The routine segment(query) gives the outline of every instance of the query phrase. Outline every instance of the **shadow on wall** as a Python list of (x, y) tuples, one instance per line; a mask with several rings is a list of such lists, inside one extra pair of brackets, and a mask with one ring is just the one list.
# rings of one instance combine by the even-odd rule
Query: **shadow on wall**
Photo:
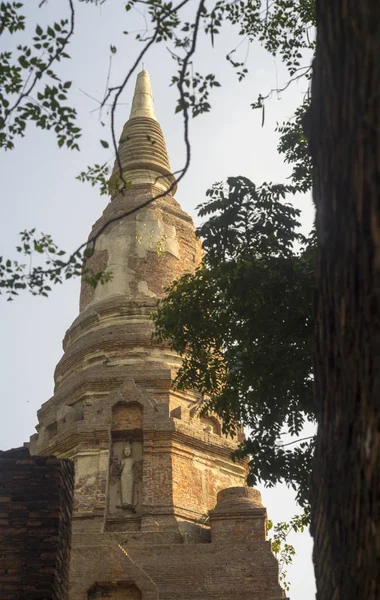
[(142, 600), (142, 595), (139, 589), (132, 583), (124, 582), (120, 582), (115, 584), (96, 584), (92, 587), (87, 596), (88, 600), (108, 599), (113, 600)]

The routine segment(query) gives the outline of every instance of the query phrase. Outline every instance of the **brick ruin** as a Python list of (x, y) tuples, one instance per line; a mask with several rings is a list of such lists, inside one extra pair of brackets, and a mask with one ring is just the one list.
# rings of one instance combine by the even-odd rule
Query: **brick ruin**
[(68, 579), (74, 482), (74, 469), (71, 461), (58, 459), (53, 457), (31, 457), (28, 448), (20, 448), (0, 453), (0, 599), (5, 600), (43, 600), (66, 600), (68, 591)]
[[(144, 70), (138, 77), (130, 118), (123, 129), (119, 149), (122, 174), (116, 163), (111, 180), (114, 193), (101, 218), (95, 223), (91, 235), (99, 233), (94, 250), (86, 265), (94, 271), (102, 269), (113, 274), (109, 281), (94, 288), (82, 282), (80, 314), (66, 333), (63, 344), (64, 354), (56, 368), (54, 396), (39, 409), (37, 432), (30, 440), (30, 452), (36, 456), (54, 456), (72, 461), (76, 465), (68, 600), (107, 598), (115, 600), (209, 600), (279, 600), (285, 596), (278, 582), (278, 566), (266, 537), (266, 510), (262, 505), (259, 492), (246, 486), (246, 462), (231, 461), (230, 455), (240, 440), (223, 436), (220, 422), (215, 416), (199, 417), (199, 398), (192, 391), (182, 392), (171, 389), (181, 359), (166, 345), (152, 340), (152, 313), (166, 286), (184, 272), (193, 271), (201, 262), (202, 250), (191, 219), (174, 198), (176, 187), (169, 163), (163, 134), (155, 116), (148, 75)], [(129, 216), (122, 215), (158, 195), (162, 196)], [(117, 189), (123, 179), (130, 182), (123, 194)]]

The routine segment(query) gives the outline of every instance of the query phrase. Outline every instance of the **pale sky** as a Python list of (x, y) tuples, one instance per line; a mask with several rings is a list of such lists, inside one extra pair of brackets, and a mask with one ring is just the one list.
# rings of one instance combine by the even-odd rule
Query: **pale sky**
[[(18, 232), (35, 227), (40, 231), (51, 234), (60, 247), (71, 251), (86, 239), (93, 223), (101, 214), (108, 200), (88, 184), (78, 182), (74, 177), (88, 165), (113, 160), (112, 152), (101, 147), (99, 139), (110, 140), (108, 114), (103, 112), (104, 128), (100, 123), (98, 103), (87, 95), (102, 101), (106, 84), (111, 43), (117, 47), (117, 54), (113, 57), (110, 85), (117, 85), (131, 65), (140, 49), (133, 35), (124, 36), (121, 31), (145, 29), (144, 15), (133, 11), (126, 14), (123, 4), (109, 1), (101, 7), (76, 2), (76, 37), (69, 50), (73, 60), (62, 62), (58, 70), (63, 79), (73, 79), (71, 102), (78, 108), (80, 124), (84, 131), (80, 153), (58, 148), (54, 134), (29, 127), (25, 138), (16, 141), (15, 151), (1, 153), (0, 170), (1, 191), (0, 254), (8, 258), (19, 258), (14, 249), (19, 241)], [(265, 181), (283, 182), (290, 172), (276, 151), (278, 136), (274, 131), (276, 124), (291, 117), (307, 87), (306, 81), (296, 83), (266, 104), (265, 125), (261, 128), (261, 112), (249, 108), (259, 95), (286, 84), (288, 76), (279, 59), (275, 60), (257, 45), (251, 45), (247, 59), (249, 77), (241, 84), (224, 57), (241, 40), (229, 29), (221, 39), (217, 38), (214, 51), (205, 39), (200, 39), (193, 69), (203, 74), (214, 73), (222, 85), (211, 96), (212, 112), (198, 117), (190, 124), (192, 159), (189, 171), (180, 184), (176, 197), (186, 211), (197, 221), (195, 207), (205, 199), (205, 191), (216, 181), (224, 180), (229, 176), (245, 175), (257, 183)], [(37, 409), (53, 395), (53, 375), (55, 366), (62, 355), (62, 340), (65, 332), (78, 313), (79, 281), (71, 281), (54, 289), (48, 300), (23, 294), (12, 303), (0, 296), (2, 409), (0, 428), (0, 450), (20, 446), (35, 431)], [(163, 129), (173, 170), (181, 169), (184, 157), (182, 116), (174, 114), (176, 89), (168, 86), (176, 65), (163, 45), (155, 47), (144, 60), (144, 66), (150, 73), (157, 117)], [(303, 600), (314, 597), (315, 589), (311, 556), (312, 542), (308, 533), (291, 538), (298, 554), (288, 572), (291, 588), (289, 595), (292, 600)], [(270, 490), (259, 487), (270, 518), (275, 522), (288, 519), (301, 510), (294, 503), (294, 493), (282, 485)], [(31, 29), (15, 38), (13, 43), (27, 43), (27, 35), (32, 33), (37, 22), (41, 24), (68, 16), (68, 2), (52, 0), (38, 10), (39, 0), (28, 0), (26, 12)], [(117, 138), (128, 115), (135, 79), (135, 75), (124, 93), (117, 115)], [(306, 233), (310, 230), (313, 219), (313, 209), (310, 197), (298, 197), (296, 205), (302, 208), (302, 222)], [(246, 41), (240, 45), (238, 59), (245, 59), (248, 47)], [(1, 52), (10, 45), (3, 35), (0, 40)]]

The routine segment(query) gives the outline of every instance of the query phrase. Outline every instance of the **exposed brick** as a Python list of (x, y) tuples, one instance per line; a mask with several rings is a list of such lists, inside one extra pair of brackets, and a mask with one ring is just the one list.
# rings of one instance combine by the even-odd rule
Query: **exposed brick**
[[(6, 513), (6, 518), (0, 519), (0, 596), (2, 600), (66, 600), (67, 595), (71, 532), (74, 474), (73, 464), (69, 461), (41, 457), (31, 458), (27, 447), (0, 453), (0, 473), (6, 471), (10, 476), (4, 484), (6, 495), (2, 496), (2, 514)], [(29, 492), (33, 483), (39, 491), (40, 498)]]

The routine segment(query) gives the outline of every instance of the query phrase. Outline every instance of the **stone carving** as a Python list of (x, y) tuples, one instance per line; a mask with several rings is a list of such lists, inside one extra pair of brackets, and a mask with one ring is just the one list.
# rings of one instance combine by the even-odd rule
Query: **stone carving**
[(139, 513), (141, 504), (142, 486), (142, 446), (141, 442), (128, 440), (127, 442), (120, 440), (113, 443), (112, 457), (110, 468), (109, 507), (110, 514), (132, 514)]
[(120, 463), (120, 497), (117, 506), (125, 509), (134, 511), (134, 460), (132, 455), (133, 451), (131, 445), (128, 441), (123, 450), (123, 457)]
[(221, 431), (220, 425), (218, 421), (214, 417), (204, 416), (206, 417), (201, 417), (200, 421), (204, 432), (209, 433), (213, 433), (217, 435), (220, 435)]

